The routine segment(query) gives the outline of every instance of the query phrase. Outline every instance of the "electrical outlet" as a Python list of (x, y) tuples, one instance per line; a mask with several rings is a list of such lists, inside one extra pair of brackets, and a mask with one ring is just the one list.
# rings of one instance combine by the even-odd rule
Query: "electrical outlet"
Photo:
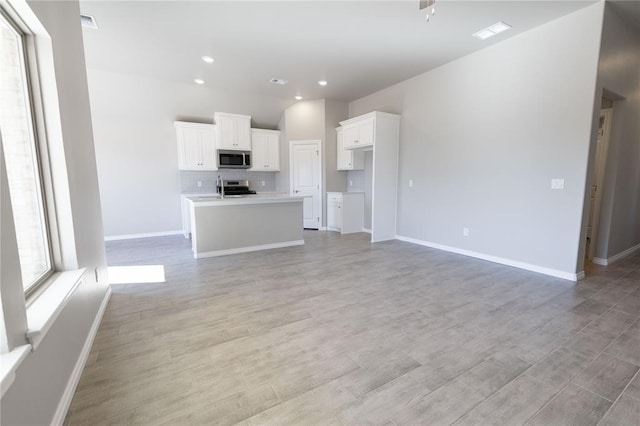
[(464, 229), (463, 227), (463, 236), (468, 237), (469, 235), (469, 228), (465, 227)]
[(201, 181), (197, 181), (197, 187), (202, 187), (202, 182)]
[(261, 186), (263, 186), (264, 188), (265, 184), (265, 181), (263, 181), (265, 180), (261, 181)]
[(564, 189), (564, 179), (561, 178), (551, 179), (551, 189), (557, 189), (559, 190)]
[(349, 180), (349, 186), (353, 186), (353, 181), (351, 180)]
[(413, 187), (413, 179), (409, 179), (409, 187)]

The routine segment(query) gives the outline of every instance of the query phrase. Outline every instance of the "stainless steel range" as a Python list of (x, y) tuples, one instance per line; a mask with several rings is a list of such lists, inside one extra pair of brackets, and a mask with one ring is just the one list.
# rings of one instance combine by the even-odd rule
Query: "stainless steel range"
[[(217, 193), (222, 194), (226, 196), (237, 195), (247, 195), (256, 194), (256, 191), (250, 190), (249, 187), (249, 180), (219, 180), (217, 184)], [(219, 183), (222, 182), (222, 185)]]

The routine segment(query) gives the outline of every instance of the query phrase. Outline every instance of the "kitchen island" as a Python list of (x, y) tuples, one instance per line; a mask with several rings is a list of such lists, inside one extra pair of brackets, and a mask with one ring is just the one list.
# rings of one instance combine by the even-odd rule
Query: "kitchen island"
[(193, 258), (203, 258), (299, 245), (303, 245), (303, 197), (280, 194), (257, 194), (255, 195), (216, 197), (207, 196), (203, 197), (197, 196), (187, 197), (190, 209)]

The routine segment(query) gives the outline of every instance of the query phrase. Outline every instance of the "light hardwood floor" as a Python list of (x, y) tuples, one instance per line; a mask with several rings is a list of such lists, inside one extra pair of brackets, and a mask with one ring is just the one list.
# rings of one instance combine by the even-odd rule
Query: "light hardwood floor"
[(283, 425), (440, 424), (629, 425), (640, 423), (640, 253), (607, 268), (591, 267), (586, 279), (575, 283), (398, 241), (369, 244), (368, 235), (305, 231), (306, 246), (193, 261), (189, 242), (180, 236), (115, 242), (107, 244), (110, 265), (164, 264), (166, 283), (116, 285), (67, 417), (66, 424), (204, 424)]

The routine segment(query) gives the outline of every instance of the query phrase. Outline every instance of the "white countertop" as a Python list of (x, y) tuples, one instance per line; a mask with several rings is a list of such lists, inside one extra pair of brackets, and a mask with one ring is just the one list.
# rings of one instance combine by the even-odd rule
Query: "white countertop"
[(204, 207), (213, 206), (232, 205), (255, 204), (277, 203), (288, 202), (301, 202), (306, 196), (293, 196), (287, 193), (260, 193), (248, 195), (234, 196), (226, 195), (223, 199), (219, 195), (213, 196), (187, 196), (186, 198), (192, 203), (194, 207)]

